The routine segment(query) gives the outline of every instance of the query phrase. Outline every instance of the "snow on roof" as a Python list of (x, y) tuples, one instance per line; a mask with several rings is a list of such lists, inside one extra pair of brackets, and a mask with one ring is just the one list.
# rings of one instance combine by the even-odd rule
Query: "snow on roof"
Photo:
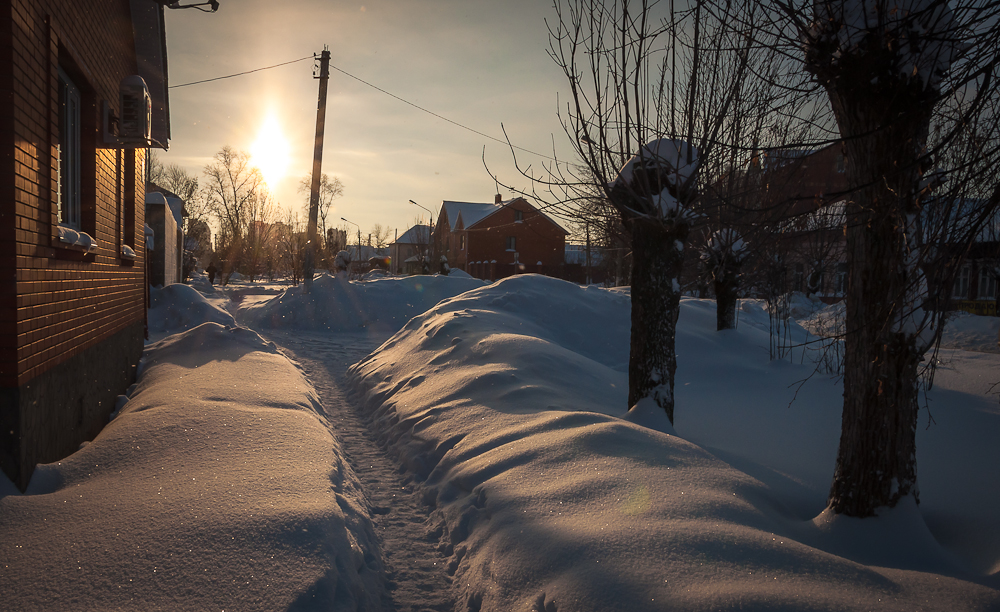
[(429, 238), (431, 230), (430, 225), (416, 225), (406, 231), (403, 235), (399, 236), (393, 244), (425, 244), (429, 243)]
[(518, 196), (504, 201), (499, 204), (491, 203), (473, 203), (444, 201), (442, 206), (447, 214), (450, 231), (455, 231), (460, 215), (465, 229), (469, 228), (514, 202), (520, 200), (525, 202), (541, 215), (565, 233), (570, 234), (558, 222), (522, 197)]
[(500, 207), (493, 203), (473, 203), (465, 202), (445, 201), (441, 204), (446, 213), (449, 224), (449, 231), (455, 231), (460, 215), (465, 228), (468, 228), (487, 216), (500, 209)]

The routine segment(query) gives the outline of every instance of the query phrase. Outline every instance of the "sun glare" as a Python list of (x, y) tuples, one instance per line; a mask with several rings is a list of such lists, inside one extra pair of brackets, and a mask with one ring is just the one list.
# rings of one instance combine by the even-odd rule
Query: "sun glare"
[(265, 120), (261, 127), (256, 140), (251, 148), (251, 161), (261, 172), (268, 186), (273, 190), (277, 184), (286, 174), (289, 163), (289, 145), (276, 118), (272, 115)]

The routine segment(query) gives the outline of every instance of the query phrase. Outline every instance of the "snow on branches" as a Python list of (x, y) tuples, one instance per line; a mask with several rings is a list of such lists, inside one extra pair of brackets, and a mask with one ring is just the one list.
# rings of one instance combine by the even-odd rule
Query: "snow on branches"
[(611, 190), (624, 189), (632, 196), (629, 203), (630, 212), (638, 216), (662, 220), (672, 224), (691, 221), (697, 216), (687, 205), (694, 190), (694, 178), (699, 162), (697, 149), (683, 140), (657, 139), (646, 144), (621, 169), (616, 179), (611, 185)]
[(741, 263), (749, 253), (746, 243), (735, 230), (727, 228), (713, 232), (706, 242), (705, 250), (702, 255), (702, 260), (707, 263), (714, 263), (714, 267), (726, 262)]
[(812, 61), (834, 67), (850, 58), (859, 59), (880, 56), (885, 60), (869, 64), (871, 70), (885, 72), (871, 75), (871, 83), (876, 85), (881, 78), (919, 79), (924, 90), (937, 90), (942, 79), (964, 50), (955, 33), (958, 26), (946, 0), (814, 0), (814, 21), (803, 34), (803, 42)]

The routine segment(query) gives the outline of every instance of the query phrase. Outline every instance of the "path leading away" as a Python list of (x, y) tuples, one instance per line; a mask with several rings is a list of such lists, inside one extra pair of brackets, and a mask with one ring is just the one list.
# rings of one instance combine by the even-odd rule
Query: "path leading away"
[(348, 399), (348, 391), (344, 378), (347, 367), (361, 359), (377, 347), (378, 343), (361, 334), (325, 333), (314, 332), (300, 333), (269, 332), (267, 338), (276, 343), (287, 356), (300, 365), (319, 395), (328, 419), (373, 508), (373, 520), (382, 548), (393, 609), (397, 612), (450, 612), (454, 607), (446, 565), (447, 559), (437, 550), (438, 538), (428, 520), (429, 512), (402, 471), (392, 459), (383, 452), (359, 411)]

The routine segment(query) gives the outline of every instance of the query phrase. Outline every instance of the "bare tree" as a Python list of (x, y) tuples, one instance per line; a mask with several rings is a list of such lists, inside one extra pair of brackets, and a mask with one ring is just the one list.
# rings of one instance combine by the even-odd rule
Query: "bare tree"
[(250, 283), (265, 273), (272, 278), (278, 250), (277, 222), (279, 214), (279, 209), (266, 187), (261, 187), (256, 191), (255, 196), (248, 201), (246, 209), (247, 222), (241, 262), (241, 271), (245, 272)]
[(265, 188), (263, 178), (259, 170), (251, 165), (249, 153), (238, 151), (227, 145), (218, 152), (204, 170), (206, 181), (202, 192), (207, 208), (221, 226), (216, 251), (222, 259), (223, 269), (223, 283), (227, 282), (232, 272), (239, 268), (245, 247), (244, 242), (252, 222), (256, 216), (255, 210), (259, 203), (260, 192)]
[(373, 225), (370, 234), (375, 248), (381, 249), (387, 247), (390, 241), (390, 237), (392, 232), (392, 229), (379, 223)]
[[(319, 198), (318, 215), (319, 229), (318, 234), (325, 237), (327, 228), (326, 221), (334, 201), (342, 196), (345, 188), (339, 178), (335, 176), (332, 179), (324, 172), (320, 177)], [(310, 205), (309, 198), (312, 186), (312, 177), (311, 173), (301, 179), (298, 191), (306, 195), (305, 207), (307, 214)]]
[(906, 0), (895, 2), (868, 0), (813, 0), (798, 2), (777, 0), (792, 26), (788, 44), (804, 49), (804, 66), (824, 93), (846, 152), (849, 195), (845, 209), (848, 271), (846, 301), (843, 424), (836, 469), (828, 505), (834, 512), (861, 517), (873, 515), (878, 507), (892, 507), (907, 496), (917, 497), (915, 453), (920, 363), (939, 339), (943, 320), (943, 293), (951, 285), (947, 280), (987, 218), (996, 213), (1000, 190), (994, 171), (1000, 149), (997, 126), (1000, 7), (989, 1)]
[[(775, 100), (753, 106), (745, 102), (757, 99), (754, 88), (768, 82), (757, 77), (770, 72), (775, 53), (754, 38), (763, 15), (756, 3), (692, 0), (680, 6), (673, 3), (585, 0), (556, 1), (556, 20), (550, 26), (550, 53), (569, 84), (570, 100), (560, 117), (577, 159), (576, 165), (552, 164), (543, 177), (528, 175), (553, 192), (559, 210), (569, 214), (597, 196), (612, 206), (628, 236), (631, 253), (632, 321), (629, 373), (629, 407), (648, 397), (662, 407), (672, 422), (674, 410), (675, 338), (681, 288), (679, 283), (689, 232), (699, 220), (699, 202), (705, 198), (698, 186), (706, 172), (722, 166), (746, 167), (752, 147), (736, 140), (766, 123), (762, 116), (774, 110)], [(737, 110), (741, 116), (738, 124), (732, 120)]]

